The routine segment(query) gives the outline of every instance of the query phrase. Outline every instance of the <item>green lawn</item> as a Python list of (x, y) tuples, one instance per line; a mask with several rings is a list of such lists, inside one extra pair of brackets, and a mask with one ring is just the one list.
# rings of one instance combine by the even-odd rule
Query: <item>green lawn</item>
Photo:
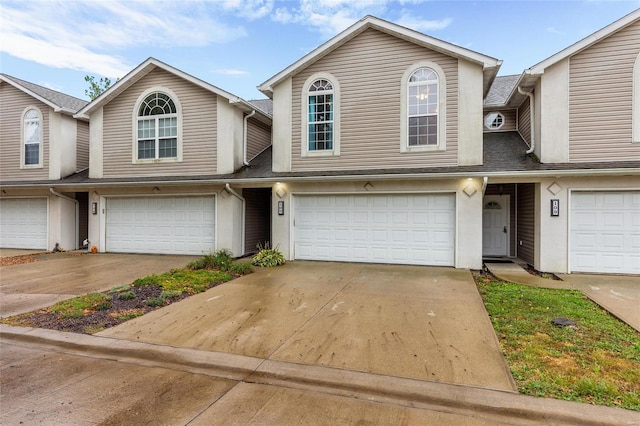
[[(537, 396), (561, 399), (636, 410), (640, 410), (640, 333), (611, 315), (578, 291), (560, 290), (537, 288), (508, 283), (476, 275), (476, 281), (514, 378), (521, 393)], [(578, 323), (575, 327), (559, 327), (552, 324), (551, 319), (565, 317)]]

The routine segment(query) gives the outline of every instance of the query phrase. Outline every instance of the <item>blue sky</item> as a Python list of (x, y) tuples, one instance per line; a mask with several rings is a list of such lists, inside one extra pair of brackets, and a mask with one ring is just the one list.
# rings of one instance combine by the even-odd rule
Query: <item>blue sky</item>
[(447, 1), (407, 0), (202, 0), (170, 1), (166, 0), (22, 1), (1, 0), (0, 5), (0, 71), (86, 100), (84, 75), (121, 77), (150, 56), (156, 58), (245, 99), (264, 98), (255, 87), (364, 16), (370, 14), (504, 61), (499, 75), (516, 74), (640, 7), (640, 1)]

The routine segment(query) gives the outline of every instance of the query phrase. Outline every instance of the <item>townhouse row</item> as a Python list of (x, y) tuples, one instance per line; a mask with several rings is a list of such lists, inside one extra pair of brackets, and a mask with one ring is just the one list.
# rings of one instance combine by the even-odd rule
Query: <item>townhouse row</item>
[(288, 259), (431, 265), (479, 269), (486, 257), (518, 257), (539, 270), (558, 273), (585, 272), (640, 274), (640, 11), (636, 11), (517, 75), (497, 77), (502, 61), (368, 15), (260, 85), (267, 99), (247, 101), (151, 57), (89, 103), (4, 74), (0, 78), (0, 247), (75, 250), (86, 240), (100, 252), (199, 254), (225, 248), (239, 256), (254, 252), (258, 243), (276, 245)]

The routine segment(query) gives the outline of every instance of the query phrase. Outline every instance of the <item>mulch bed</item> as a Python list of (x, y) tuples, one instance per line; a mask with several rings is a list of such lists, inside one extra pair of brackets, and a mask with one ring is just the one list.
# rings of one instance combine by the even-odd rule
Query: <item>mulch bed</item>
[(157, 285), (133, 286), (128, 290), (134, 292), (136, 297), (129, 300), (118, 299), (118, 293), (104, 292), (102, 293), (110, 296), (110, 308), (105, 310), (85, 312), (83, 316), (76, 318), (63, 318), (57, 313), (51, 313), (44, 309), (24, 314), (11, 318), (11, 323), (26, 326), (87, 334), (91, 334), (120, 324), (132, 318), (123, 318), (126, 314), (135, 312), (138, 316), (183, 299), (190, 296), (186, 293), (165, 300), (164, 304), (160, 306), (148, 306), (147, 299), (158, 297), (162, 292), (162, 288)]
[(33, 263), (39, 261), (31, 254), (27, 255), (4, 257), (0, 257), (0, 267), (5, 266), (9, 266), (27, 263)]

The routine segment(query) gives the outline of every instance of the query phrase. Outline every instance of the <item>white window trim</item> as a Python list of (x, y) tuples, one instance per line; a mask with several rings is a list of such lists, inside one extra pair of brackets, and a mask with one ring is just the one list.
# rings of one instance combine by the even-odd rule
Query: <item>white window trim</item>
[[(435, 63), (430, 61), (420, 61), (410, 66), (403, 74), (401, 84), (400, 126), (400, 153), (436, 151), (446, 151), (446, 78), (443, 69)], [(408, 85), (410, 76), (420, 68), (430, 68), (437, 74), (438, 78), (438, 144), (426, 146), (408, 146)]]
[[(495, 111), (494, 111), (487, 113), (484, 117), (484, 126), (486, 129), (493, 130), (498, 130), (502, 128), (504, 126), (505, 122), (505, 116), (501, 112)], [(490, 114), (496, 114), (502, 117), (502, 119), (500, 125), (496, 127), (491, 127), (487, 125), (487, 119)]]
[[(140, 94), (135, 103), (132, 114), (132, 164), (148, 164), (183, 162), (183, 128), (182, 111), (178, 96), (169, 88), (162, 86), (155, 86), (146, 90)], [(137, 146), (138, 114), (140, 106), (147, 96), (156, 92), (161, 92), (171, 97), (176, 107), (177, 123), (177, 157), (172, 158), (140, 159), (137, 158)]]
[(640, 143), (640, 52), (636, 58), (633, 71), (632, 90), (632, 143)]
[[(340, 87), (337, 78), (330, 73), (322, 72), (311, 74), (304, 83), (302, 92), (301, 107), (301, 157), (315, 157), (340, 156)], [(333, 108), (333, 149), (329, 150), (311, 151), (308, 148), (308, 100), (310, 93), (309, 88), (315, 81), (321, 79), (325, 79), (331, 83), (333, 88)]]
[[(37, 107), (32, 105), (25, 108), (20, 116), (20, 169), (34, 169), (43, 168), (44, 146), (44, 123), (42, 111)], [(39, 127), (39, 141), (40, 139), (39, 148), (39, 160), (38, 164), (31, 164), (29, 165), (25, 164), (25, 155), (24, 126), (25, 114), (31, 110), (35, 110), (39, 115), (40, 126)]]

